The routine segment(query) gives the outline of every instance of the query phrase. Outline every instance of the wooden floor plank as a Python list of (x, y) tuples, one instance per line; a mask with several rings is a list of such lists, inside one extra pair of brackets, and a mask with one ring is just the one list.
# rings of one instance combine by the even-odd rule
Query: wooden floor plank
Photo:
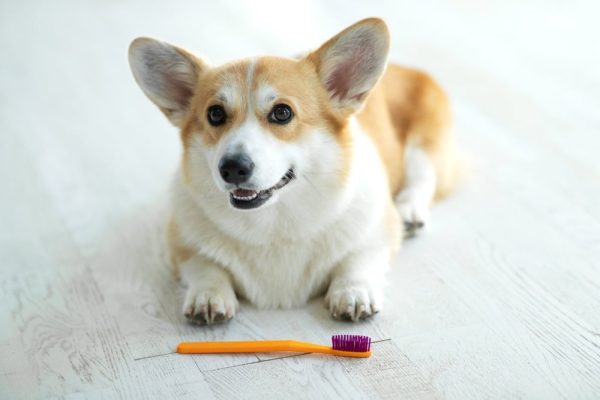
[[(399, 398), (414, 399), (436, 399), (433, 389), (420, 374), (414, 364), (389, 341), (373, 343), (373, 356), (368, 359), (349, 359), (318, 355), (303, 355), (264, 361), (253, 364), (206, 372), (205, 378), (210, 384), (217, 399), (262, 399), (266, 397), (291, 398), (300, 397), (308, 399), (395, 399)], [(234, 387), (230, 382), (237, 382)]]

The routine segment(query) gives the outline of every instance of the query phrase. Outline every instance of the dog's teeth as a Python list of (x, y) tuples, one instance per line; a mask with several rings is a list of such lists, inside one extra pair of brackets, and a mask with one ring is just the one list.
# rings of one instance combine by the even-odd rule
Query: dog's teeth
[(234, 194), (233, 193), (233, 198), (237, 200), (247, 201), (252, 200), (258, 196), (258, 193), (255, 193), (249, 196), (237, 196)]
[[(234, 200), (243, 201), (251, 201), (259, 197), (262, 199), (268, 199), (272, 192), (281, 188), (288, 184), (295, 176), (294, 172), (290, 170), (286, 173), (276, 185), (268, 189), (260, 191), (254, 191), (241, 189), (235, 190), (230, 192), (231, 196)], [(236, 192), (246, 194), (250, 192), (253, 193), (247, 196), (236, 195)]]

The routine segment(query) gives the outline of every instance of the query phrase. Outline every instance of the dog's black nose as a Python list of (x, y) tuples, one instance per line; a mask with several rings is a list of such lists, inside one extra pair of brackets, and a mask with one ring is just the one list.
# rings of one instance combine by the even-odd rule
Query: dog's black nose
[(225, 156), (219, 161), (219, 172), (224, 181), (233, 184), (240, 184), (248, 181), (252, 175), (254, 164), (252, 160), (245, 154), (237, 154), (233, 155)]

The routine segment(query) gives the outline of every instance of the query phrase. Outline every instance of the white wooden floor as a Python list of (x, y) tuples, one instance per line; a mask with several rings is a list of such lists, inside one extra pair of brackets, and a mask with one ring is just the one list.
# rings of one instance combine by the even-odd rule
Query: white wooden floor
[[(485, 2), (462, 0), (444, 4), (396, 1), (351, 4), (347, 1), (245, 2), (185, 2), (75, 1), (0, 1), (0, 399), (91, 398), (160, 399), (310, 398), (451, 399), (599, 399), (600, 395), (600, 65), (599, 2)], [(289, 55), (311, 48), (355, 20), (372, 15), (386, 17), (393, 35), (392, 59), (429, 70), (448, 89), (454, 102), (457, 133), (461, 147), (471, 160), (471, 174), (460, 190), (433, 210), (434, 226), (427, 234), (407, 242), (391, 273), (385, 310), (371, 321), (356, 325), (331, 321), (320, 300), (294, 311), (258, 311), (246, 303), (231, 324), (212, 328), (189, 326), (180, 313), (180, 292), (165, 263), (159, 235), (167, 185), (179, 158), (178, 134), (137, 88), (128, 69), (126, 52), (129, 41), (140, 34), (158, 37), (187, 47), (217, 62), (262, 53)], [(291, 338), (326, 343), (339, 331), (370, 335), (376, 342), (371, 360), (338, 359), (314, 355), (182, 356), (171, 353), (178, 341)]]

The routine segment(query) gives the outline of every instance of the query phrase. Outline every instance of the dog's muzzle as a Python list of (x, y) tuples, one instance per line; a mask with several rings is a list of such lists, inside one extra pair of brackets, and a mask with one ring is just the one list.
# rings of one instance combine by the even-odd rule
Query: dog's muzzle
[(282, 188), (292, 181), (295, 177), (294, 169), (290, 168), (277, 184), (267, 189), (258, 191), (256, 190), (242, 188), (238, 188), (230, 191), (230, 203), (234, 208), (243, 209), (253, 209), (262, 206), (265, 202), (269, 200), (274, 192)]

